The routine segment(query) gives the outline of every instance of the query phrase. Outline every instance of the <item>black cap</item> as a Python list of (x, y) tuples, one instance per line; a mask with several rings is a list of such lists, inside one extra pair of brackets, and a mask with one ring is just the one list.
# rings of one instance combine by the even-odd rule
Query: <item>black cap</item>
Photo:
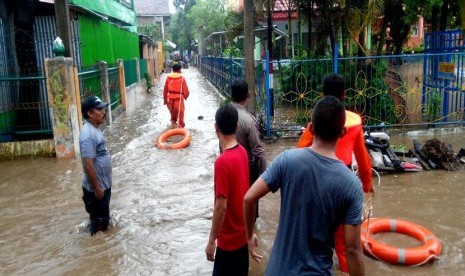
[(82, 108), (82, 113), (89, 111), (94, 108), (102, 108), (108, 106), (108, 103), (101, 101), (102, 100), (98, 97), (93, 95), (92, 96), (88, 96), (82, 103), (81, 110)]

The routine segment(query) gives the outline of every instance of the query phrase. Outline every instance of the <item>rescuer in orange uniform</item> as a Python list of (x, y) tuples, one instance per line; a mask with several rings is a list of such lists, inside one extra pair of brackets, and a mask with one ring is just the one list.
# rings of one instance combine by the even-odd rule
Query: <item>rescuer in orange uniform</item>
[(189, 90), (185, 78), (181, 74), (181, 65), (177, 64), (173, 64), (173, 72), (168, 75), (165, 83), (163, 97), (164, 101), (164, 105), (167, 105), (171, 115), (171, 127), (174, 128), (177, 126), (177, 121), (179, 127), (183, 128), (185, 127), (184, 116), (184, 100), (188, 100), (187, 99), (189, 95)]
[[(356, 113), (346, 110), (346, 118), (345, 127), (347, 127), (347, 133), (343, 137), (339, 139), (336, 151), (336, 156), (350, 168), (352, 164), (352, 153), (354, 153), (358, 166), (358, 173), (362, 183), (364, 193), (374, 193), (372, 185), (372, 169), (371, 160), (365, 145), (361, 117)], [(345, 96), (345, 82), (343, 78), (336, 74), (332, 74), (325, 77), (323, 81), (323, 96), (331, 95), (336, 97), (342, 102)], [(344, 240), (344, 234), (342, 225), (340, 225), (336, 231), (335, 240), (335, 249), (339, 262), (340, 268), (344, 275), (348, 274), (348, 269), (346, 259)], [(298, 148), (311, 146), (313, 142), (313, 136), (307, 127), (301, 136), (297, 144)]]

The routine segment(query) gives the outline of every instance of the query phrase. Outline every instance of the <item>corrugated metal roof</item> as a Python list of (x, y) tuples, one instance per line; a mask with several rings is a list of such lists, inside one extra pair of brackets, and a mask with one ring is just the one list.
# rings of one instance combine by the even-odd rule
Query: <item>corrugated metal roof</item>
[(295, 6), (293, 2), (288, 0), (277, 0), (275, 3), (274, 9), (275, 13), (277, 11), (287, 11), (290, 9), (294, 11), (295, 10), (296, 10)]
[(288, 14), (290, 9), (292, 11), (291, 15), (291, 19), (293, 20), (297, 19), (297, 12), (294, 3), (288, 0), (276, 0), (274, 8), (273, 16), (273, 20), (276, 21), (282, 21), (287, 20)]
[(169, 8), (169, 0), (134, 0), (134, 3), (136, 11), (136, 16), (168, 16), (170, 15)]

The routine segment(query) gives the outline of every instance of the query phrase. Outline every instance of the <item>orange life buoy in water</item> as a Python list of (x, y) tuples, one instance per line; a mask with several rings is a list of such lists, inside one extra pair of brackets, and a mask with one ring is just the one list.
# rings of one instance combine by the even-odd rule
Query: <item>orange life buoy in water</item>
[[(362, 233), (361, 238), (363, 250), (370, 255), (376, 258), (393, 264), (410, 265), (414, 266), (423, 264), (434, 259), (438, 259), (441, 252), (441, 244), (431, 231), (417, 224), (399, 219), (379, 218), (372, 218), (363, 222), (361, 226)], [(414, 238), (423, 243), (420, 247), (404, 248), (394, 247), (374, 239), (373, 235), (382, 232), (394, 232), (404, 234)]]
[[(179, 149), (187, 147), (189, 144), (191, 139), (191, 135), (189, 131), (184, 128), (178, 128), (174, 129), (171, 129), (165, 132), (158, 138), (156, 142), (156, 146), (160, 149)], [(168, 138), (176, 135), (181, 135), (185, 137), (179, 142), (170, 145), (164, 142), (168, 139)]]

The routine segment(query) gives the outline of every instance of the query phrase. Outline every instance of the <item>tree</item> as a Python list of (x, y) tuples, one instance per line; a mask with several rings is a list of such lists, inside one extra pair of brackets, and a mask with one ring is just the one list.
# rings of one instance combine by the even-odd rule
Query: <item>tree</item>
[(178, 46), (178, 49), (192, 51), (193, 45), (192, 46), (193, 34), (194, 31), (192, 27), (192, 22), (188, 19), (187, 15), (196, 2), (195, 0), (174, 0), (174, 5), (176, 8), (176, 12), (172, 19), (168, 28), (169, 33), (171, 34), (171, 38), (174, 43)]
[(465, 33), (465, 0), (460, 0), (460, 7), (461, 21), (461, 25), (462, 33)]
[(162, 39), (161, 27), (159, 24), (155, 23), (156, 24), (146, 24), (138, 25), (137, 28), (137, 32), (140, 34), (146, 35), (147, 36), (154, 41), (158, 41)]
[[(198, 0), (194, 6), (190, 10), (187, 16), (188, 21), (192, 23), (192, 29), (194, 36), (199, 42), (199, 47), (204, 45), (203, 41), (206, 36), (216, 31), (221, 31), (225, 30), (225, 17), (226, 19), (225, 0)], [(203, 48), (202, 51), (198, 50), (202, 53), (204, 53)]]
[[(287, 31), (288, 37), (286, 37), (286, 48), (285, 50), (286, 56), (289, 56), (289, 48), (292, 46), (293, 42), (292, 38), (293, 38), (292, 18), (292, 14), (295, 12), (296, 8), (294, 2), (295, 1), (287, 0), (276, 0), (275, 6), (275, 10), (282, 11), (280, 12), (285, 12), (287, 16), (287, 27), (288, 25)], [(308, 2), (306, 1), (301, 1), (306, 3)]]
[(248, 85), (250, 98), (249, 103), (247, 109), (251, 114), (255, 115), (257, 110), (256, 106), (255, 81), (254, 58), (254, 48), (255, 44), (254, 37), (254, 8), (252, 0), (245, 0), (244, 3), (244, 49), (245, 67), (245, 71), (246, 81)]
[(402, 52), (402, 47), (405, 42), (410, 34), (411, 26), (412, 22), (406, 21), (408, 20), (405, 13), (403, 2), (403, 0), (389, 0), (386, 4), (385, 15), (386, 19), (390, 27), (389, 35), (392, 39), (395, 49), (395, 54), (399, 56)]

